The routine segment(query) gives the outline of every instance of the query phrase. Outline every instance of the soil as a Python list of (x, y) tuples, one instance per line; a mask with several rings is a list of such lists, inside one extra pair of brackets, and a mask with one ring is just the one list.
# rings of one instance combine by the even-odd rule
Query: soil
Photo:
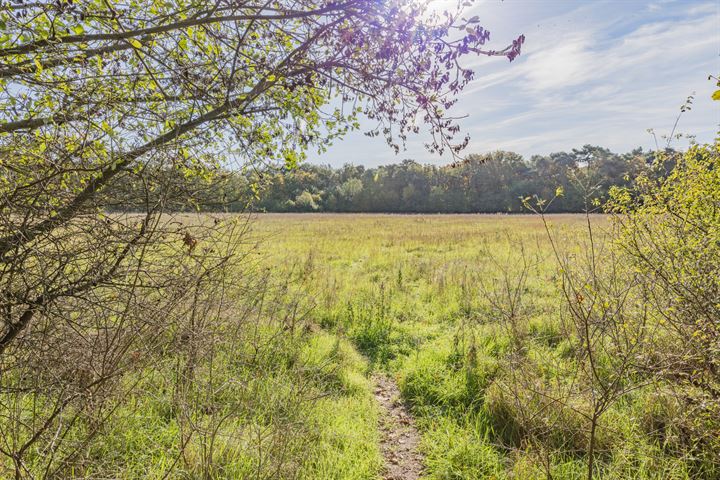
[(375, 396), (381, 409), (380, 418), (381, 448), (385, 461), (385, 466), (382, 478), (386, 480), (415, 480), (421, 478), (423, 471), (423, 457), (419, 450), (420, 441), (421, 437), (414, 425), (414, 421), (405, 404), (401, 401), (399, 388), (393, 379), (384, 375), (379, 374), (374, 377), (375, 381)]

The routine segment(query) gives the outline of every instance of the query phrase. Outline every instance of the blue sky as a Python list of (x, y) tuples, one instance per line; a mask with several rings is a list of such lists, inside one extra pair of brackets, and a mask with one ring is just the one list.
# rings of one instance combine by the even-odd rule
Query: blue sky
[[(653, 127), (658, 134), (669, 133), (681, 106), (687, 96), (695, 92), (694, 108), (682, 117), (678, 131), (696, 135), (699, 142), (713, 139), (720, 123), (720, 103), (709, 99), (716, 86), (707, 77), (720, 74), (720, 1), (664, 0), (607, 0), (603, 1), (519, 0), (477, 0), (469, 16), (478, 15), (482, 23), (491, 33), (491, 47), (501, 48), (522, 33), (527, 37), (522, 54), (513, 64), (502, 58), (475, 58), (468, 63), (476, 72), (475, 80), (468, 86), (451, 114), (464, 117), (460, 125), (472, 138), (465, 153), (481, 153), (500, 149), (514, 151), (527, 156), (567, 150), (589, 143), (624, 152), (638, 146), (653, 148), (655, 142), (646, 130)], [(371, 166), (392, 163), (411, 158), (423, 163), (447, 164), (451, 158), (434, 156), (423, 149), (423, 135), (411, 139), (406, 149), (396, 156), (381, 138), (368, 138), (360, 132), (353, 132), (322, 155), (310, 155), (309, 162), (337, 165), (349, 163)], [(688, 141), (679, 141), (676, 146), (683, 147)]]

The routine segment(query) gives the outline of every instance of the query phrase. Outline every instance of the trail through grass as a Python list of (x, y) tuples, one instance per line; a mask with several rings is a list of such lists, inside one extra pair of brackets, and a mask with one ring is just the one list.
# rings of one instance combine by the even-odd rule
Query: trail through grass
[(420, 435), (415, 426), (413, 417), (401, 397), (400, 391), (394, 379), (383, 374), (375, 374), (373, 378), (375, 385), (375, 398), (380, 408), (381, 449), (384, 459), (383, 480), (416, 480), (420, 478), (424, 468), (424, 457), (420, 451)]
[[(574, 353), (560, 324), (560, 279), (541, 220), (537, 216), (467, 215), (271, 215), (261, 215), (255, 227), (275, 265), (298, 277), (312, 301), (312, 320), (326, 332), (347, 339), (367, 360), (366, 380), (375, 372), (397, 379), (402, 401), (406, 403), (421, 435), (419, 449), (424, 458), (423, 479), (539, 478), (574, 479), (586, 476), (584, 457), (586, 422), (571, 409), (553, 410), (544, 397), (533, 394), (531, 388), (508, 395), (519, 375), (528, 387), (534, 384), (560, 393), (567, 387), (567, 373), (575, 367)], [(690, 478), (684, 462), (666, 453), (652, 432), (652, 417), (660, 414), (650, 394), (639, 389), (611, 408), (599, 428), (598, 445), (602, 478)], [(556, 240), (567, 251), (580, 256), (587, 248), (583, 241), (584, 216), (559, 215), (549, 218)], [(365, 477), (334, 475), (321, 478), (377, 478), (381, 473), (383, 443), (370, 462), (350, 449), (340, 454), (350, 464), (357, 462), (379, 466)], [(509, 291), (518, 299), (516, 331), (511, 332), (492, 302), (502, 302)], [(509, 369), (508, 353), (513, 339), (524, 339), (524, 371)], [(363, 418), (336, 412), (351, 429), (366, 429)], [(595, 217), (599, 242), (607, 220)], [(518, 274), (525, 268), (527, 278), (515, 292)], [(360, 382), (367, 389), (372, 382)]]

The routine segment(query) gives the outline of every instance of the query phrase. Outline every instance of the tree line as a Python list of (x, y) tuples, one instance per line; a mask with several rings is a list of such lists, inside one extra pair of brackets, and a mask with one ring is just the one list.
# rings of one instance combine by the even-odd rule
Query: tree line
[[(586, 145), (582, 148), (546, 155), (534, 155), (528, 161), (517, 153), (501, 151), (485, 154), (470, 154), (464, 160), (443, 166), (424, 165), (412, 160), (372, 168), (349, 164), (336, 168), (329, 165), (302, 164), (295, 167), (226, 172), (210, 183), (197, 183), (177, 196), (176, 208), (185, 210), (196, 209), (208, 211), (309, 212), (464, 213), (515, 213), (527, 211), (523, 205), (527, 198), (554, 199), (547, 207), (549, 212), (579, 212), (594, 208), (587, 199), (603, 202), (611, 187), (628, 187), (640, 173), (649, 171), (656, 155), (638, 148), (621, 155), (602, 147)], [(652, 174), (665, 175), (673, 168), (670, 160)]]

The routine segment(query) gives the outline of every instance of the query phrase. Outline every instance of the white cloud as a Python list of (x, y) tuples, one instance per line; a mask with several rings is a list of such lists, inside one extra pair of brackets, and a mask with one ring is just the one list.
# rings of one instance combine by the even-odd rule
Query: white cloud
[[(511, 150), (527, 155), (570, 149), (588, 143), (594, 143), (624, 152), (639, 145), (650, 147), (654, 144), (646, 129), (655, 128), (662, 133), (670, 130), (682, 103), (694, 90), (697, 94), (693, 110), (681, 118), (680, 131), (698, 134), (700, 141), (711, 141), (720, 124), (720, 104), (709, 99), (715, 84), (706, 80), (708, 75), (720, 73), (720, 7), (716, 2), (657, 0), (651, 3), (609, 1), (601, 2), (578, 2), (575, 8), (567, 8), (568, 2), (514, 1), (493, 4), (487, 1), (483, 9), (489, 22), (493, 22), (493, 42), (502, 44), (502, 37), (510, 38), (524, 32), (528, 38), (522, 56), (512, 64), (500, 59), (479, 58), (473, 62), (477, 73), (475, 81), (465, 90), (453, 114), (471, 116), (461, 124), (472, 138), (468, 151)], [(335, 147), (319, 161), (341, 164), (345, 161), (370, 164), (389, 163), (399, 160), (380, 143), (358, 134)], [(399, 158), (414, 158), (423, 162), (446, 162), (423, 152), (420, 137)]]
[(534, 91), (552, 90), (583, 83), (593, 76), (596, 70), (593, 59), (593, 54), (589, 52), (590, 38), (578, 37), (564, 40), (560, 44), (533, 54), (523, 66), (525, 81), (525, 88)]
[[(705, 80), (708, 74), (720, 70), (716, 49), (720, 43), (720, 16), (706, 14), (707, 5), (698, 5), (682, 18), (658, 20), (639, 24), (622, 35), (606, 38), (607, 18), (600, 19), (594, 28), (568, 31), (558, 37), (557, 30), (544, 37), (517, 67), (488, 75), (490, 82), (481, 77), (482, 86), (472, 88), (464, 98), (481, 102), (483, 97), (499, 95), (498, 85), (502, 85), (502, 91), (513, 91), (516, 101), (511, 113), (490, 122), (480, 117), (469, 129), (473, 138), (471, 150), (511, 149), (527, 155), (571, 148), (586, 143), (596, 143), (623, 151), (641, 144), (650, 147), (652, 141), (645, 130), (651, 127), (669, 131), (683, 100), (695, 90), (697, 95), (694, 109), (682, 118), (681, 125), (685, 131), (699, 134), (701, 142), (710, 140), (720, 121), (720, 109), (708, 98), (713, 85)], [(557, 18), (545, 21), (557, 25), (561, 20)]]

